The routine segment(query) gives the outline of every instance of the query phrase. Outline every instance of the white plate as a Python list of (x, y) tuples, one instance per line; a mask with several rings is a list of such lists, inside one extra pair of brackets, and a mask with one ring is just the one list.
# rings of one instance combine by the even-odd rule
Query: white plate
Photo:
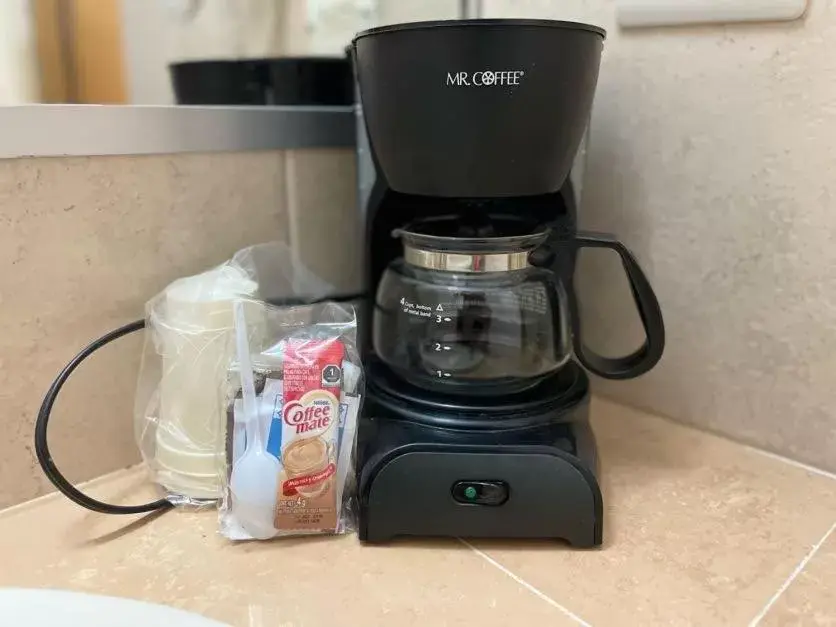
[(57, 590), (5, 588), (0, 590), (0, 623), (5, 627), (147, 627), (151, 626), (182, 627), (230, 627), (201, 616), (172, 608), (133, 600)]

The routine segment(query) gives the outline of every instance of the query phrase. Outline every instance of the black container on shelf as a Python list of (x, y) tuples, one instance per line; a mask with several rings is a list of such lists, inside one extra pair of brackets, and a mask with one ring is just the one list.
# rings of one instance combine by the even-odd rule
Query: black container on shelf
[(351, 64), (347, 57), (288, 57), (271, 59), (219, 60), (191, 61), (171, 64), (169, 68), (177, 103), (184, 105), (199, 105), (258, 106), (262, 105), (313, 106), (346, 106), (354, 103), (354, 85)]

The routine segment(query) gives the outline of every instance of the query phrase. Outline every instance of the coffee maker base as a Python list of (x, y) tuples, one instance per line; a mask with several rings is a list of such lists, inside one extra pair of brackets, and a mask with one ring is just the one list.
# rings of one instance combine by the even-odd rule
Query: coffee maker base
[(603, 508), (600, 488), (596, 476), (597, 462), (594, 438), (588, 420), (588, 398), (566, 410), (552, 422), (533, 429), (461, 431), (435, 428), (405, 420), (393, 419), (374, 411), (363, 419), (361, 430), (361, 467), (359, 489), (360, 518), (359, 533), (361, 541), (372, 543), (386, 542), (398, 536), (443, 536), (469, 538), (555, 538), (580, 548), (596, 547), (602, 544)]

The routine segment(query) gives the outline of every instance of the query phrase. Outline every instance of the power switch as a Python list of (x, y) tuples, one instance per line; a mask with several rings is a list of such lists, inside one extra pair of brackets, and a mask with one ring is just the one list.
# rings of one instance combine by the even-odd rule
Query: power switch
[(497, 506), (504, 504), (507, 500), (509, 496), (509, 489), (507, 484), (503, 481), (457, 481), (452, 488), (452, 495), (455, 500), (461, 503), (478, 505)]

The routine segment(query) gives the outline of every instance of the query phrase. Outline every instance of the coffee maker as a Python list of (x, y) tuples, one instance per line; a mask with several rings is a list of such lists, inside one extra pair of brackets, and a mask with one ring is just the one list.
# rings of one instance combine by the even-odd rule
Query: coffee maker
[[(383, 26), (359, 33), (351, 43), (364, 133), (359, 137), (361, 192), (367, 251), (364, 271), (372, 295), (362, 331), (368, 390), (358, 435), (359, 536), (365, 542), (384, 542), (397, 536), (514, 537), (560, 538), (579, 548), (602, 543), (603, 513), (595, 439), (588, 419), (589, 371), (606, 378), (627, 379), (646, 373), (660, 360), (665, 342), (662, 315), (652, 288), (631, 253), (613, 236), (579, 232), (571, 170), (589, 120), (605, 32), (592, 25), (544, 20), (456, 20)], [(584, 345), (574, 283), (575, 258), (580, 247), (609, 248), (620, 255), (647, 340), (633, 353), (616, 359), (595, 354)]]

